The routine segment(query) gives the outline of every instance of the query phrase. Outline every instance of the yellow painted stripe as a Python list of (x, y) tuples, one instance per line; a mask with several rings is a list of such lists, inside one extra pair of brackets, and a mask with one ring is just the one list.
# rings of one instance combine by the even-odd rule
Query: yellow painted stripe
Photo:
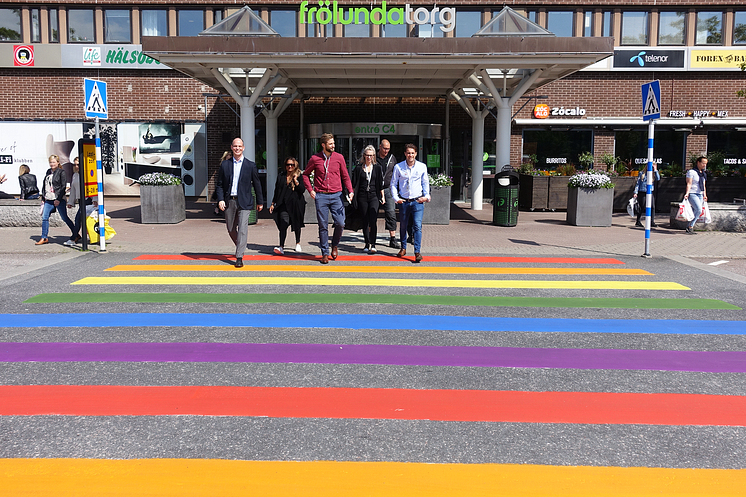
[(282, 272), (305, 273), (396, 273), (419, 274), (513, 274), (518, 275), (531, 274), (554, 275), (652, 275), (652, 273), (641, 269), (621, 268), (589, 268), (585, 267), (573, 268), (505, 267), (464, 267), (430, 266), (375, 266), (309, 265), (247, 265), (240, 269), (227, 264), (211, 265), (179, 264), (154, 264), (152, 265), (119, 265), (111, 267), (106, 271), (168, 271), (191, 272), (195, 271), (216, 272)]
[(746, 485), (746, 470), (595, 467), (494, 464), (433, 464), (390, 462), (336, 462), (332, 461), (296, 462), (168, 459), (110, 460), (67, 459), (0, 459), (0, 485), (4, 497), (26, 496), (87, 497), (148, 495), (168, 497), (213, 496), (229, 497), (248, 496), (295, 496), (314, 497), (346, 496), (427, 497), (452, 496), (575, 496), (634, 497), (657, 496), (743, 496)]
[(521, 288), (544, 289), (601, 289), (624, 290), (690, 290), (689, 288), (674, 282), (601, 281), (597, 280), (586, 281), (538, 280), (442, 280), (420, 279), (366, 278), (350, 278), (246, 277), (87, 277), (72, 283), (74, 285), (286, 285), (327, 286), (370, 286), (393, 287), (428, 287), (451, 288)]

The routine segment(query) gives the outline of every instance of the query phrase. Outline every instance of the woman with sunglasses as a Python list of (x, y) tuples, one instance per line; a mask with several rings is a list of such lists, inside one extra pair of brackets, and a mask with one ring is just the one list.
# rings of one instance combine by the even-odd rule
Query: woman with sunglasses
[(377, 221), (379, 206), (385, 203), (385, 199), (383, 191), (383, 180), (384, 174), (381, 166), (376, 163), (376, 148), (369, 144), (364, 150), (359, 164), (352, 172), (351, 180), (353, 185), (354, 194), (353, 199), (353, 206), (362, 220), (362, 227), (365, 244), (363, 251), (367, 253), (376, 253)]
[(300, 244), (301, 234), (301, 228), (305, 226), (304, 219), (306, 202), (304, 197), (305, 186), (301, 177), (302, 173), (297, 160), (293, 157), (288, 157), (283, 162), (284, 174), (279, 173), (275, 187), (273, 201), (269, 208), (269, 212), (275, 214), (275, 221), (279, 231), (279, 246), (274, 248), (274, 253), (284, 255), (284, 246), (289, 226), (295, 234), (296, 245), (295, 251), (300, 253), (302, 249)]

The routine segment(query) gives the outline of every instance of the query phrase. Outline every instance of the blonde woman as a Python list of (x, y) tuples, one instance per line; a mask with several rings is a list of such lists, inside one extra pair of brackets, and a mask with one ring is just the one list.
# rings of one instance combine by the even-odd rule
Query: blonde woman
[(358, 215), (362, 220), (362, 227), (365, 244), (363, 251), (367, 253), (376, 253), (377, 221), (379, 206), (385, 203), (383, 188), (383, 182), (384, 172), (376, 160), (376, 149), (371, 144), (364, 148), (360, 162), (352, 172), (351, 178), (354, 194), (352, 204)]
[(295, 252), (299, 253), (303, 250), (300, 244), (301, 230), (304, 225), (305, 207), (306, 203), (304, 195), (306, 189), (302, 177), (302, 173), (297, 160), (293, 157), (287, 157), (283, 162), (284, 173), (278, 174), (273, 197), (273, 202), (269, 208), (269, 212), (275, 214), (275, 221), (279, 231), (279, 246), (274, 248), (274, 252), (279, 255), (284, 255), (284, 246), (289, 226), (294, 233), (296, 242)]
[(36, 176), (30, 173), (30, 169), (28, 165), (22, 164), (19, 168), (20, 199), (21, 200), (33, 200), (39, 198), (39, 191)]
[(52, 155), (48, 158), (50, 167), (48, 170), (43, 181), (42, 194), (43, 205), (42, 212), (42, 235), (40, 240), (36, 242), (36, 245), (48, 244), (49, 218), (53, 210), (57, 209), (60, 216), (70, 229), (71, 233), (71, 238), (75, 236), (74, 224), (69, 218), (67, 213), (65, 195), (66, 197), (66, 176), (64, 170), (61, 166), (57, 155)]

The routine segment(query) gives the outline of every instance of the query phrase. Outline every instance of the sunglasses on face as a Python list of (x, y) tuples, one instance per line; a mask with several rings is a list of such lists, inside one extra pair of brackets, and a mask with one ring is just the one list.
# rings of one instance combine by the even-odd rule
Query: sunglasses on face
[(296, 165), (293, 163), (286, 163), (285, 166), (288, 167), (293, 167)]

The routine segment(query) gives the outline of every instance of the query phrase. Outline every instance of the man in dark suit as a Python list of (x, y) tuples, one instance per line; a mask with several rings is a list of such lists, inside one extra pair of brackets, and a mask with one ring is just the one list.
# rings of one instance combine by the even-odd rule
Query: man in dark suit
[(230, 236), (236, 246), (236, 257), (235, 268), (243, 267), (242, 259), (246, 248), (248, 235), (248, 222), (250, 213), (255, 207), (251, 190), (253, 184), (257, 202), (256, 208), (260, 212), (263, 208), (263, 196), (257, 168), (254, 162), (243, 156), (244, 144), (242, 138), (235, 138), (231, 146), (233, 157), (222, 162), (220, 167), (216, 190), (219, 209), (225, 212), (226, 226)]

